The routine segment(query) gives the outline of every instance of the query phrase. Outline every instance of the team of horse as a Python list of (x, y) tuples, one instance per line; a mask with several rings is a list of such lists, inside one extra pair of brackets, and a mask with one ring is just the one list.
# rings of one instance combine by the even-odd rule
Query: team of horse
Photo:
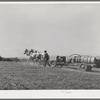
[(29, 64), (30, 60), (34, 63), (32, 64), (38, 65), (42, 63), (43, 63), (44, 55), (44, 53), (42, 52), (36, 51), (38, 50), (30, 49), (32, 50), (26, 49), (24, 53), (25, 56), (26, 54), (27, 58), (28, 56), (27, 61)]

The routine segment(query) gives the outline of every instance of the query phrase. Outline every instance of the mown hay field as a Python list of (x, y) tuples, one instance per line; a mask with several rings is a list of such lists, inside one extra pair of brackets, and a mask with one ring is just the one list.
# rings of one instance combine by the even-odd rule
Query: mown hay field
[(38, 67), (35, 66), (31, 63), (29, 64), (25, 62), (0, 62), (0, 90), (38, 90), (45, 89), (49, 90), (54, 89), (88, 89), (100, 89), (100, 69), (98, 68), (93, 68), (91, 72), (82, 72), (78, 70), (77, 66), (69, 66), (61, 68), (49, 67), (38, 66)]

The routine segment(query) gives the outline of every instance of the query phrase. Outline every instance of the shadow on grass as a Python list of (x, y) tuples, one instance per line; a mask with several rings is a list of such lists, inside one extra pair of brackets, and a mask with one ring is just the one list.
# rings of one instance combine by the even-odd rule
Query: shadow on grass
[(90, 72), (99, 73), (100, 73), (100, 71), (91, 70)]
[(70, 67), (66, 66), (68, 67), (62, 67), (67, 70), (68, 69), (80, 70), (78, 69), (80, 68)]
[[(74, 68), (76, 67), (70, 67), (66, 66), (68, 67), (62, 67), (67, 70), (68, 69), (72, 69), (76, 71), (76, 70), (81, 72), (81, 71), (78, 67)], [(89, 71), (83, 71), (83, 72), (96, 73), (100, 73), (100, 71), (96, 70), (91, 69), (93, 70)], [(98, 68), (97, 67), (97, 69), (98, 69)]]

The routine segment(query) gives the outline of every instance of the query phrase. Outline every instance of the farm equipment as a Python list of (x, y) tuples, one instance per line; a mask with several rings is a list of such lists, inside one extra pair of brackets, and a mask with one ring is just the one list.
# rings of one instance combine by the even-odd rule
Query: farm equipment
[(69, 65), (75, 65), (79, 66), (79, 69), (83, 71), (91, 71), (92, 67), (95, 67), (100, 68), (100, 62), (97, 58), (96, 60), (96, 57), (88, 56), (84, 56), (76, 54), (74, 54), (70, 56), (66, 59), (66, 57), (64, 56), (57, 56), (55, 61), (51, 61), (51, 65), (55, 67), (60, 66), (61, 67)]
[(59, 66), (62, 67), (66, 65), (66, 57), (64, 56), (57, 56), (55, 61), (53, 61), (55, 60), (51, 61), (51, 65), (55, 67)]

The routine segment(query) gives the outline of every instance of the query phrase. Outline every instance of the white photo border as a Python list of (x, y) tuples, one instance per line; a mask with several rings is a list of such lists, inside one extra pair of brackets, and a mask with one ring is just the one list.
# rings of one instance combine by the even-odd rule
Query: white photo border
[[(100, 97), (100, 90), (0, 90), (0, 99), (99, 99)], [(13, 1), (15, 2), (0, 2), (0, 6), (2, 4), (100, 4), (100, 2), (98, 1), (80, 1), (82, 2), (78, 1), (62, 1), (64, 2), (59, 1), (57, 2), (58, 1), (54, 2), (51, 1), (49, 2), (50, 1), (46, 2), (47, 1), (42, 2), (38, 1), (39, 2), (33, 1), (25, 2), (23, 1), (19, 2), (15, 1), (17, 2)]]

